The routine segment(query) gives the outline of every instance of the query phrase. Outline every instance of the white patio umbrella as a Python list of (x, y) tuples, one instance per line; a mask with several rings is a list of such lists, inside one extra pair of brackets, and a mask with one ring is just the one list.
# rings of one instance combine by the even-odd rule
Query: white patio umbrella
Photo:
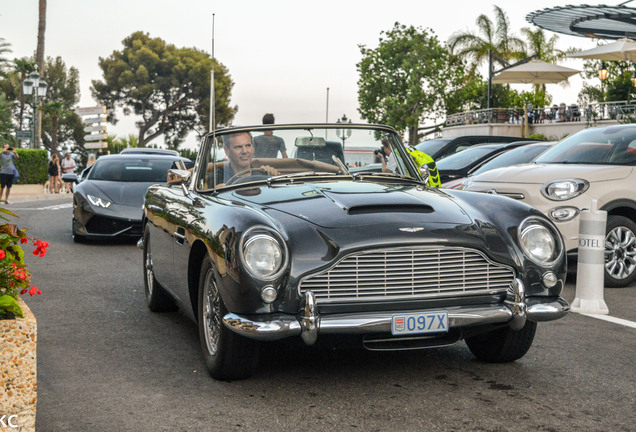
[(507, 69), (493, 76), (492, 83), (515, 83), (538, 84), (557, 83), (566, 80), (567, 78), (580, 72), (581, 71), (538, 60), (531, 60), (531, 61)]
[(628, 39), (621, 39), (604, 45), (600, 45), (594, 48), (569, 55), (567, 57), (589, 59), (597, 59), (605, 61), (629, 61), (636, 62), (636, 41)]

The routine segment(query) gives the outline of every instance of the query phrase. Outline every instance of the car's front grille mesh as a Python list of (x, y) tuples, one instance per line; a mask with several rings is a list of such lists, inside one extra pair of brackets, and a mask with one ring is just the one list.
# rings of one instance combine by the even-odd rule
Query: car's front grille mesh
[(346, 257), (335, 266), (324, 272), (307, 277), (300, 282), (300, 293), (312, 290), (319, 302), (328, 303), (345, 303), (365, 301), (381, 301), (416, 298), (445, 298), (457, 296), (488, 294), (505, 292), (514, 280), (514, 271), (506, 266), (494, 263), (476, 250), (457, 247), (433, 247), (435, 248), (396, 249), (358, 253)]

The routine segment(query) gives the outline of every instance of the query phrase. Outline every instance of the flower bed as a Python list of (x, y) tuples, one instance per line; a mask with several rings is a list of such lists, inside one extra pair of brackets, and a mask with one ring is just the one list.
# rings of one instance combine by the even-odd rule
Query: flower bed
[(0, 416), (5, 415), (5, 424), (18, 427), (14, 430), (27, 431), (35, 431), (35, 425), (37, 394), (37, 359), (36, 354), (37, 332), (36, 320), (31, 311), (22, 299), (17, 297), (25, 318), (20, 318), (0, 320), (0, 342), (2, 346), (0, 353), (0, 381), (2, 385), (0, 392)]
[[(36, 319), (21, 297), (28, 292), (31, 296), (42, 293), (37, 287), (31, 285), (30, 274), (24, 261), (24, 252), (20, 244), (26, 244), (31, 240), (36, 247), (32, 254), (42, 257), (46, 255), (48, 243), (40, 240), (27, 237), (25, 229), (19, 229), (15, 224), (0, 223), (0, 385), (0, 430), (35, 431), (35, 420), (37, 396), (37, 330)], [(0, 207), (0, 219), (8, 220), (3, 214), (18, 217), (7, 209)]]

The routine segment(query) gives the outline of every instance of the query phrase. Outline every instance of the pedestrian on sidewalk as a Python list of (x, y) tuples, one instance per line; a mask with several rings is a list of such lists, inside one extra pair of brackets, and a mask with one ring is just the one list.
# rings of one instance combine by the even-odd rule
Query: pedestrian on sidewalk
[(59, 193), (61, 187), (60, 166), (59, 159), (57, 154), (53, 153), (49, 162), (48, 168), (49, 180), (49, 193)]
[[(0, 200), (5, 193), (5, 203), (9, 205), (9, 197), (14, 178), (15, 168), (14, 160), (19, 157), (15, 149), (7, 144), (4, 144), (2, 152), (0, 155)], [(6, 193), (4, 192), (6, 187)]]
[[(63, 158), (61, 162), (61, 167), (64, 174), (73, 174), (76, 168), (76, 163), (68, 151), (67, 153), (66, 151), (64, 159)], [(69, 193), (71, 192), (73, 188), (72, 183), (66, 181), (64, 184), (66, 192)]]

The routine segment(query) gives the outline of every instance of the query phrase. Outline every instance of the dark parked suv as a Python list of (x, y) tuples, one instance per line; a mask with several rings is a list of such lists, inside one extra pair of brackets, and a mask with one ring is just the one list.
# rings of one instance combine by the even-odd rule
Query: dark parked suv
[(456, 153), (474, 145), (488, 143), (506, 143), (518, 141), (537, 141), (518, 137), (502, 136), (474, 135), (476, 136), (466, 136), (450, 138), (442, 138), (425, 141), (415, 146), (415, 148), (427, 154), (437, 161), (438, 160)]

